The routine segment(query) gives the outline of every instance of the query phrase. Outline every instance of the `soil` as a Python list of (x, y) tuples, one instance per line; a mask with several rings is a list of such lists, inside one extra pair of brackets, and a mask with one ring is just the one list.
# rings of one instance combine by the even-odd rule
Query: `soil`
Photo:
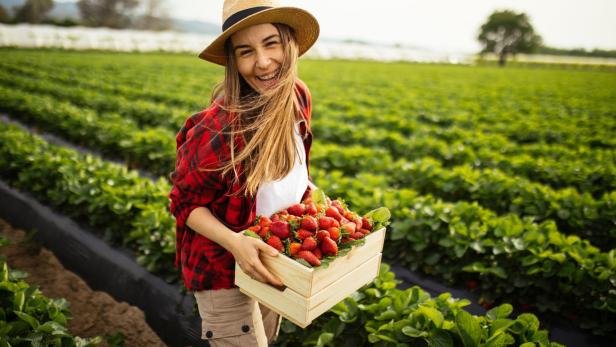
[[(146, 322), (144, 314), (140, 309), (127, 303), (117, 301), (105, 292), (92, 290), (81, 278), (63, 266), (53, 253), (32, 241), (27, 240), (25, 232), (13, 227), (0, 217), (0, 232), (11, 241), (9, 245), (0, 247), (0, 255), (5, 257), (10, 268), (27, 272), (29, 276), (25, 280), (32, 285), (37, 285), (44, 294), (51, 298), (65, 298), (70, 305), (69, 309), (73, 318), (68, 325), (69, 331), (76, 336), (85, 337), (102, 336), (103, 338), (121, 333), (124, 338), (124, 346), (146, 346), (151, 347), (166, 346)], [(110, 346), (105, 341), (97, 346), (105, 347)]]

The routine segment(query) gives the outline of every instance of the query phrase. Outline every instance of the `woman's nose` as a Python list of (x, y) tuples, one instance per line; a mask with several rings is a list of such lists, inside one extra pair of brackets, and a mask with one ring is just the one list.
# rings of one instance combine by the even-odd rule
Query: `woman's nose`
[(256, 64), (257, 68), (262, 69), (267, 69), (271, 63), (271, 59), (267, 53), (263, 52), (258, 52), (257, 55), (257, 60)]

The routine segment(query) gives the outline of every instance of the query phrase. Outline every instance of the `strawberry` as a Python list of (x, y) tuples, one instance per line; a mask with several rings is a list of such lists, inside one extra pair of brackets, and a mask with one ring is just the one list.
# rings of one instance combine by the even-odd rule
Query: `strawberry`
[(300, 250), (301, 252), (302, 245), (301, 243), (295, 242), (291, 242), (289, 245), (288, 254), (292, 256), (295, 256)]
[(280, 221), (281, 219), (279, 214), (274, 214), (271, 219), (272, 222)]
[(326, 216), (331, 217), (339, 221), (344, 217), (340, 214), (340, 213), (335, 207), (331, 206), (326, 209)]
[(273, 222), (266, 216), (260, 216), (259, 222), (258, 224), (262, 227), (268, 226)]
[(317, 230), (318, 226), (318, 223), (315, 217), (311, 216), (304, 216), (301, 222), (301, 228), (306, 230), (313, 231)]
[(258, 234), (263, 239), (265, 239), (269, 231), (269, 226), (266, 226), (261, 228)]
[(254, 232), (258, 234), (260, 231), (261, 230), (261, 226), (257, 225), (253, 225), (255, 226), (251, 226), (247, 229)]
[(366, 217), (362, 217), (362, 228), (367, 230), (372, 231), (372, 226), (368, 218)]
[(351, 238), (355, 239), (359, 239), (364, 238), (365, 235), (363, 233), (359, 232), (355, 232), (351, 234)]
[(332, 201), (331, 205), (335, 207), (342, 216), (345, 212), (345, 209), (341, 201), (339, 200), (336, 200)]
[(314, 203), (310, 202), (311, 203), (306, 203), (306, 208), (305, 213), (312, 216), (316, 216), (318, 213), (316, 206)]
[(334, 221), (336, 221), (334, 218), (330, 217), (320, 217), (318, 221), (318, 225), (320, 229), (324, 229), (326, 230), (331, 227), (334, 226)]
[(347, 233), (351, 234), (355, 232), (357, 227), (355, 223), (351, 222), (349, 222), (347, 223), (342, 225), (342, 227)]
[(329, 232), (325, 230), (320, 230), (316, 232), (316, 237), (319, 242), (322, 242), (322, 239), (326, 237), (328, 237), (329, 239), (330, 235)]
[(323, 256), (321, 250), (318, 248), (316, 248), (316, 249), (312, 251), (317, 258), (317, 259), (321, 260)]
[(287, 222), (283, 221), (275, 221), (277, 222), (273, 222), (270, 226), (270, 231), (281, 239), (285, 239), (289, 237), (290, 233), (290, 226)]
[(281, 252), (285, 251), (284, 250), (284, 247), (280, 238), (275, 235), (272, 235), (268, 238), (267, 243), (267, 244)]
[(343, 244), (345, 244), (353, 240), (353, 239), (345, 237), (342, 238), (340, 243)]
[(287, 209), (288, 213), (295, 216), (302, 216), (305, 212), (305, 205), (300, 203), (299, 204), (295, 204), (291, 206)]
[(340, 233), (340, 229), (337, 227), (332, 227), (327, 229), (329, 233), (331, 238), (336, 241), (339, 239)]
[(350, 211), (345, 211), (343, 214), (344, 217), (349, 220), (353, 220), (358, 217), (352, 212)]
[(306, 260), (310, 265), (314, 266), (318, 266), (320, 265), (320, 261), (315, 255), (315, 254), (309, 251), (301, 250), (303, 251), (298, 252), (297, 257)]
[(283, 215), (287, 215), (289, 214), (287, 210), (285, 209), (278, 212), (280, 213), (277, 214)]
[(333, 256), (337, 255), (338, 251), (338, 247), (335, 241), (333, 240), (329, 237), (324, 237), (321, 244), (321, 249), (323, 254), (326, 255), (333, 255)]
[(317, 242), (314, 237), (306, 237), (308, 238), (304, 239), (302, 246), (302, 250), (307, 250), (311, 251), (317, 248)]
[(359, 231), (360, 232), (365, 235), (369, 234), (370, 232), (370, 231), (366, 229), (360, 228)]
[(299, 229), (297, 232), (297, 238), (303, 241), (304, 240), (309, 237), (311, 237), (315, 234), (314, 233), (304, 229)]

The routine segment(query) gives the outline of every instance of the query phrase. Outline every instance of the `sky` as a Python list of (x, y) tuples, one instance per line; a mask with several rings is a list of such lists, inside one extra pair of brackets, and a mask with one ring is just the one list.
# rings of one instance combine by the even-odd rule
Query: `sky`
[[(372, 42), (389, 44), (398, 43), (414, 47), (445, 52), (475, 52), (481, 49), (476, 39), (479, 28), (493, 11), (507, 9), (527, 13), (534, 28), (542, 37), (546, 45), (559, 48), (616, 49), (616, 0), (380, 0), (374, 1), (342, 0), (282, 0), (280, 4), (300, 7), (312, 13), (321, 25), (321, 38), (340, 39), (354, 39)], [(179, 18), (203, 20), (220, 25), (222, 21), (222, 0), (172, 0), (168, 6), (171, 16)]]

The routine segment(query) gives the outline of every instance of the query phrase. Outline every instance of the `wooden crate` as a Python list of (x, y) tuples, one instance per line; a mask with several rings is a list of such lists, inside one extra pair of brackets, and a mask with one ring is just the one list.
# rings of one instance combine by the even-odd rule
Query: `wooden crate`
[(354, 247), (349, 253), (332, 261), (326, 269), (309, 268), (282, 254), (275, 257), (262, 254), (261, 260), (268, 270), (281, 279), (285, 286), (282, 290), (270, 285), (252, 279), (246, 275), (236, 263), (235, 270), (235, 283), (243, 293), (255, 299), (294, 323), (303, 328), (309, 325), (313, 320), (364, 285), (371, 282), (378, 275), (385, 233), (385, 227), (366, 236), (364, 245)]

